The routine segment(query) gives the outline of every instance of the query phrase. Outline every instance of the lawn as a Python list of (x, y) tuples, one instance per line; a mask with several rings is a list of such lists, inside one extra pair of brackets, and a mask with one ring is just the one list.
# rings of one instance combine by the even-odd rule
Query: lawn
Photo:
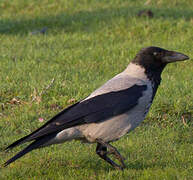
[[(86, 97), (95, 89), (124, 69), (140, 49), (147, 46), (157, 46), (187, 54), (191, 58), (193, 54), (193, 0), (113, 0), (109, 1), (105, 0), (85, 0), (75, 1), (61, 0), (55, 1), (45, 0), (39, 1), (33, 0), (29, 1), (21, 0), (0, 0), (0, 133), (0, 164), (2, 164), (25, 146), (23, 145), (9, 152), (3, 152), (4, 148), (14, 141), (26, 135), (42, 125), (53, 116), (69, 105)], [(99, 158), (95, 153), (95, 145), (82, 144), (74, 141), (33, 151), (6, 168), (0, 166), (0, 179), (4, 180), (31, 179), (63, 179), (67, 180), (82, 179), (114, 180), (121, 179), (158, 180), (169, 179), (189, 180), (193, 179), (193, 64), (191, 59), (190, 61), (171, 64), (165, 69), (162, 75), (162, 81), (153, 104), (146, 120), (132, 132), (118, 141), (113, 143), (126, 158), (127, 167), (123, 172), (115, 170)], [(138, 12), (145, 9), (150, 9), (153, 13), (153, 17), (146, 16), (138, 17)], [(41, 32), (43, 28), (45, 32)]]

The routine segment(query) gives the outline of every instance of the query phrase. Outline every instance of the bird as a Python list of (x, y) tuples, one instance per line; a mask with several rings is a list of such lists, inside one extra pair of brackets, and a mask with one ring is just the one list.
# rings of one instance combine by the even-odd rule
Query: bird
[[(127, 167), (124, 162), (125, 158), (120, 154), (116, 147), (115, 147), (109, 143), (116, 141), (136, 128), (145, 118), (149, 110), (161, 81), (161, 74), (167, 64), (175, 62), (190, 59), (187, 55), (175, 51), (167, 50), (159, 47), (151, 46), (140, 49), (132, 61), (128, 65), (125, 70), (106, 82), (106, 83), (97, 89), (84, 99), (66, 108), (48, 121), (42, 126), (30, 134), (14, 142), (5, 149), (7, 151), (17, 146), (27, 142), (32, 142), (27, 147), (22, 150), (13, 157), (4, 163), (4, 167), (8, 165), (32, 150), (45, 147), (54, 144), (62, 143), (73, 140), (78, 140), (84, 142), (96, 144), (96, 153), (97, 155), (116, 169), (121, 170)], [(118, 162), (113, 161), (108, 155), (112, 155)]]

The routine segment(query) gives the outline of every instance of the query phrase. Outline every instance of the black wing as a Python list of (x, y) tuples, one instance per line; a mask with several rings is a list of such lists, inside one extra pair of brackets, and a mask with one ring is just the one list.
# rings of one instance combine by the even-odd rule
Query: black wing
[(46, 123), (41, 127), (35, 131), (28, 135), (20, 139), (9, 146), (6, 149), (12, 148), (22, 143), (36, 139), (52, 133), (60, 131), (71, 127), (88, 123), (99, 122), (116, 115), (122, 114), (132, 108), (138, 103), (138, 99), (143, 95), (143, 91), (147, 90), (147, 85), (135, 85), (130, 88), (114, 92), (111, 92), (99, 95), (86, 100), (75, 104), (65, 109)]

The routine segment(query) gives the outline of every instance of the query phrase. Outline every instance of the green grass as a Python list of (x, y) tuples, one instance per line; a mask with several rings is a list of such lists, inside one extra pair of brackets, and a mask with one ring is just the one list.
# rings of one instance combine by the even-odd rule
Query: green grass
[[(14, 0), (10, 1), (0, 0), (0, 133), (0, 146), (1, 150), (14, 141), (24, 136), (42, 125), (38, 118), (42, 117), (47, 120), (70, 104), (69, 100), (73, 99), (77, 101), (89, 95), (93, 90), (124, 69), (140, 48), (153, 45), (182, 52), (192, 57), (193, 35), (193, 0), (176, 0), (172, 1), (166, 0), (153, 1), (135, 0), (92, 0), (71, 1), (65, 0), (51, 1), (47, 0), (37, 1)], [(126, 158), (127, 167), (124, 172), (117, 171), (104, 162), (95, 155), (95, 145), (90, 145), (73, 142), (53, 146), (31, 152), (6, 168), (0, 168), (0, 179), (12, 180), (19, 179), (120, 179), (173, 179), (182, 179), (186, 180), (193, 179), (193, 90), (193, 70), (191, 61), (167, 65), (162, 76), (163, 80), (147, 118), (142, 125), (114, 144)], [(0, 151), (0, 165), (26, 145), (23, 145), (8, 153)], [(138, 11), (150, 8), (155, 15), (152, 19), (137, 16)], [(46, 27), (47, 31), (45, 35), (31, 33)], [(42, 91), (49, 85), (53, 78), (55, 79), (51, 86), (39, 97)], [(32, 101), (33, 97), (37, 97), (36, 101)], [(183, 116), (186, 123), (185, 125), (182, 120)], [(14, 97), (18, 102), (13, 101)]]

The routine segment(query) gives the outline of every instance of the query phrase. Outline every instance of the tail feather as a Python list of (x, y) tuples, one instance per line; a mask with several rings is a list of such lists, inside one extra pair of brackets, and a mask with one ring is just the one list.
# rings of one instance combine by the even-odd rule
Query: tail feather
[(11, 149), (19, 145), (24, 143), (24, 141), (25, 143), (28, 136), (26, 136), (16, 141), (4, 149), (7, 150)]
[[(26, 142), (32, 141), (49, 134), (51, 134), (58, 131), (63, 130), (63, 126), (58, 129), (52, 128), (55, 130), (53, 130), (49, 128), (48, 127), (53, 127), (49, 125), (53, 124), (51, 123), (55, 121), (57, 122), (58, 117), (60, 119), (61, 119), (61, 115), (62, 116), (72, 108), (78, 104), (80, 103), (78, 102), (68, 107), (61, 112), (55, 116), (50, 120), (42, 126), (30, 134), (16, 141), (4, 149), (7, 150), (11, 149), (17, 146)], [(74, 126), (73, 122), (72, 125), (70, 123), (70, 127), (71, 126)], [(47, 128), (50, 130), (48, 131), (47, 132)], [(69, 127), (64, 127), (64, 128), (68, 128)]]
[(17, 154), (6, 162), (4, 163), (4, 167), (5, 167), (15, 161), (29, 152), (40, 147), (47, 142), (54, 136), (56, 135), (52, 134), (51, 135), (43, 137), (40, 138), (36, 140), (29, 145), (24, 149)]

